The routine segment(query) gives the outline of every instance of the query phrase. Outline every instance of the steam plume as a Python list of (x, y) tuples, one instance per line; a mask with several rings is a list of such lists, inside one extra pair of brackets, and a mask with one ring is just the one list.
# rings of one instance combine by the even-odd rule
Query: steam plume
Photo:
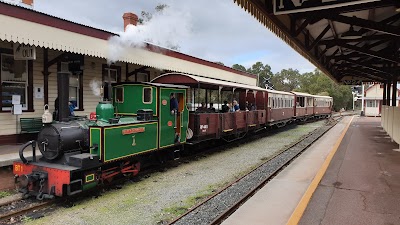
[(109, 50), (107, 60), (109, 64), (116, 61), (130, 49), (128, 47), (140, 48), (145, 46), (145, 42), (151, 43), (160, 46), (169, 48), (172, 46), (178, 46), (186, 38), (190, 37), (191, 31), (191, 17), (187, 10), (175, 3), (171, 2), (170, 5), (160, 12), (154, 13), (150, 21), (147, 22), (143, 25), (128, 25), (125, 32), (120, 32), (118, 36), (111, 37), (109, 40)]
[(96, 96), (100, 97), (100, 95), (101, 81), (94, 79), (90, 81), (89, 85), (91, 89), (93, 94)]

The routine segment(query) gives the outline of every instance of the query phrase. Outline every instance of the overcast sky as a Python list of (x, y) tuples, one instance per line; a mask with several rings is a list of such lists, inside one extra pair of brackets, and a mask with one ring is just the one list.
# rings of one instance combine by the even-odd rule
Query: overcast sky
[[(243, 65), (247, 68), (258, 61), (270, 65), (274, 73), (287, 68), (297, 69), (301, 72), (308, 72), (314, 70), (314, 66), (293, 50), (249, 14), (239, 7), (231, 0), (203, 0), (199, 1), (189, 0), (115, 0), (111, 1), (101, 0), (35, 0), (33, 9), (55, 16), (94, 27), (118, 33), (123, 32), (123, 22), (122, 15), (126, 12), (132, 12), (140, 16), (141, 11), (154, 12), (154, 7), (161, 3), (165, 3), (174, 7), (185, 22), (184, 24), (190, 26), (189, 34), (180, 35), (179, 44), (181, 52), (190, 55), (211, 61), (223, 62), (227, 66), (231, 66), (236, 63)], [(164, 25), (160, 29), (168, 29), (168, 26)], [(171, 23), (171, 27), (181, 25)], [(179, 28), (176, 33), (180, 32)]]

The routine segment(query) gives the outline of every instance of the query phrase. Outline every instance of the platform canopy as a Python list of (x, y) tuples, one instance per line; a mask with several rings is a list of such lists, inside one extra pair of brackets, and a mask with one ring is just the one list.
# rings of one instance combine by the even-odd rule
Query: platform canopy
[(215, 89), (217, 90), (221, 88), (222, 90), (233, 89), (233, 88), (238, 89), (257, 91), (265, 91), (267, 90), (256, 86), (232, 82), (224, 80), (221, 80), (205, 77), (181, 73), (166, 73), (155, 78), (150, 82), (154, 83), (173, 84), (185, 85), (194, 88)]
[(265, 26), (331, 78), (339, 83), (358, 85), (362, 82), (374, 82), (396, 81), (400, 73), (400, 57), (399, 53), (400, 45), (400, 0), (394, 0), (274, 0), (234, 0), (238, 5), (251, 14)]

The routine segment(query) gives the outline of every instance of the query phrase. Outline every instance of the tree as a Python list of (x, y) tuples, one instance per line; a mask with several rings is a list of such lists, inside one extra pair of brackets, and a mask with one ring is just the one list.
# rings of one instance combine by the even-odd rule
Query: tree
[[(141, 11), (141, 18), (138, 18), (138, 24), (143, 25), (151, 20), (153, 16), (153, 14), (149, 12), (143, 11)], [(169, 7), (168, 5), (159, 3), (155, 8), (155, 11), (156, 13), (160, 13), (164, 10)]]
[(258, 76), (258, 86), (264, 88), (265, 88), (271, 85), (270, 82), (270, 80), (273, 76), (273, 74), (271, 70), (271, 67), (267, 64), (264, 65), (262, 62), (256, 62), (256, 63), (251, 66), (251, 67), (247, 69), (247, 72), (254, 74)]
[(277, 73), (273, 76), (271, 82), (276, 90), (285, 91), (292, 91), (299, 88), (300, 86), (300, 76), (301, 76), (298, 70), (294, 70), (291, 68), (287, 69), (284, 69)]
[(220, 65), (225, 66), (224, 63), (217, 61), (218, 62), (213, 62)]
[(247, 72), (247, 69), (243, 66), (239, 64), (236, 64), (232, 65), (232, 68), (240, 71)]
[(350, 86), (343, 85), (339, 85), (330, 79), (327, 75), (323, 74), (320, 70), (317, 69), (313, 72), (305, 73), (300, 76), (300, 87), (296, 90), (301, 92), (305, 92), (310, 94), (321, 95), (327, 95), (333, 97), (333, 106), (336, 111), (340, 110), (342, 108), (348, 108), (352, 107), (353, 96), (352, 95)]
[[(145, 25), (151, 21), (153, 17), (154, 14), (161, 14), (164, 10), (168, 9), (170, 7), (166, 4), (162, 4), (160, 3), (155, 7), (155, 11), (153, 15), (153, 13), (144, 11), (141, 12), (141, 16), (142, 17), (138, 18), (138, 24), (141, 25)], [(167, 47), (173, 50), (179, 51), (180, 47), (179, 45), (168, 43), (166, 47)], [(152, 40), (150, 39), (145, 41), (152, 42)]]

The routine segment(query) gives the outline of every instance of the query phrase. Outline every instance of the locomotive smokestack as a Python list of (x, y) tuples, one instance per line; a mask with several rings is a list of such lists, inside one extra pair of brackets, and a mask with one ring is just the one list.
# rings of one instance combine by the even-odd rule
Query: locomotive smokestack
[(138, 21), (138, 16), (135, 14), (128, 12), (130, 13), (124, 13), (122, 19), (123, 17), (124, 23), (124, 31), (126, 31), (126, 27), (131, 24), (132, 25), (136, 26)]

